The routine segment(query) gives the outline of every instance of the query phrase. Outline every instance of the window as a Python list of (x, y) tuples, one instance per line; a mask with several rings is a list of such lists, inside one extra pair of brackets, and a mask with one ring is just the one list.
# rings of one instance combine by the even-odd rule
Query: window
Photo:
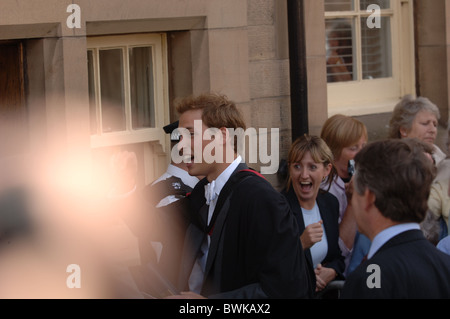
[(91, 143), (93, 147), (99, 147), (159, 140), (164, 145), (165, 140), (161, 130), (167, 121), (168, 115), (167, 88), (165, 76), (165, 38), (163, 34), (144, 34), (142, 35), (102, 37), (88, 38), (88, 50), (87, 54), (88, 66), (88, 78), (91, 119)]
[(374, 0), (325, 0), (326, 56), (327, 61), (328, 103), (329, 114), (342, 113), (353, 115), (359, 115), (390, 111), (401, 96), (414, 91), (414, 56), (412, 14), (412, 1)]

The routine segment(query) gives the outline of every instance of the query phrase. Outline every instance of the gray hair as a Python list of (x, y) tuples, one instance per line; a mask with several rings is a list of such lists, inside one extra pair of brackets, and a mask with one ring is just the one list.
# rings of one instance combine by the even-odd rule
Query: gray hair
[(440, 113), (438, 107), (434, 104), (427, 98), (423, 97), (419, 97), (415, 99), (412, 95), (405, 95), (402, 99), (395, 107), (389, 124), (390, 128), (389, 133), (389, 138), (401, 138), (400, 131), (402, 127), (407, 129), (407, 130), (411, 129), (413, 121), (417, 114), (421, 111), (427, 111), (434, 114), (437, 120), (441, 119), (440, 118)]

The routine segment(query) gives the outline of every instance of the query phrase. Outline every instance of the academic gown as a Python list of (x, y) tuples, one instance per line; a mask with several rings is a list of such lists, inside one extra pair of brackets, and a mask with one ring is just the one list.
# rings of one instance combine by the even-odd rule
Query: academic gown
[[(225, 190), (237, 172), (248, 167), (244, 164), (240, 164), (227, 182), (219, 195), (215, 211), (218, 215), (211, 233), (211, 239), (201, 294), (209, 298), (306, 298), (312, 296), (312, 287), (304, 254), (303, 254), (296, 221), (284, 197), (272, 187), (268, 181), (254, 173), (234, 184), (231, 194), (226, 194)], [(180, 279), (180, 287), (182, 291), (188, 289), (187, 283), (205, 235), (205, 224), (207, 209), (205, 209), (204, 186), (209, 182), (205, 179), (197, 184), (189, 198), (192, 205), (192, 214), (197, 214), (198, 222), (193, 222), (187, 230)], [(199, 216), (201, 210), (203, 215)]]

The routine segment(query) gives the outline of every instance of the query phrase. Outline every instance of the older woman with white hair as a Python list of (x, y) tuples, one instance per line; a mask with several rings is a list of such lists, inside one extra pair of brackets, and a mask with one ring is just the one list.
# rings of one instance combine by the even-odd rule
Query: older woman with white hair
[(434, 144), (437, 136), (437, 131), (438, 121), (440, 118), (440, 113), (438, 107), (427, 98), (423, 97), (414, 98), (412, 95), (405, 95), (402, 99), (395, 107), (390, 122), (389, 138), (416, 138), (433, 145), (434, 149), (433, 156), (436, 165), (437, 165), (448, 156), (436, 145)]

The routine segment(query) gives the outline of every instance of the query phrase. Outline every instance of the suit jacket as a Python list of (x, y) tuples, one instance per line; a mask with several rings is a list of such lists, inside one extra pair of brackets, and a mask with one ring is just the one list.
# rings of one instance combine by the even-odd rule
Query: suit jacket
[[(397, 298), (401, 299), (450, 298), (450, 257), (437, 249), (426, 239), (420, 230), (410, 230), (399, 234), (388, 241), (368, 260), (364, 262), (350, 274), (345, 283), (341, 298), (375, 298), (388, 299)], [(368, 288), (367, 282), (374, 282), (375, 271), (369, 268), (370, 265), (379, 265), (380, 288)]]
[[(337, 279), (344, 279), (343, 272), (345, 268), (344, 258), (339, 247), (339, 203), (336, 197), (330, 193), (326, 192), (320, 190), (316, 200), (320, 213), (327, 238), (328, 250), (325, 259), (321, 262), (322, 266), (334, 269), (338, 275)], [(286, 197), (291, 208), (296, 218), (299, 228), (300, 235), (305, 229), (305, 225), (302, 210), (300, 204), (293, 188), (291, 187), (289, 191), (283, 191), (282, 194)], [(312, 265), (312, 258), (310, 249), (306, 249), (305, 254), (310, 264)]]
[[(278, 192), (263, 178), (252, 173), (235, 184), (232, 189), (232, 193), (227, 195), (224, 191), (237, 172), (248, 167), (244, 164), (240, 164), (227, 182), (219, 195), (215, 211), (218, 215), (212, 233), (201, 294), (210, 298), (300, 298), (312, 296), (312, 290), (307, 271), (305, 259), (298, 236), (298, 228), (295, 220), (284, 197)], [(180, 290), (188, 290), (187, 283), (203, 240), (207, 234), (202, 224), (193, 222), (187, 230), (180, 279)], [(192, 204), (192, 214), (198, 215), (201, 210), (205, 214), (207, 209), (200, 209), (205, 205), (204, 186), (208, 182), (204, 179), (198, 183), (189, 197)], [(202, 221), (206, 220), (206, 216), (199, 216)]]

